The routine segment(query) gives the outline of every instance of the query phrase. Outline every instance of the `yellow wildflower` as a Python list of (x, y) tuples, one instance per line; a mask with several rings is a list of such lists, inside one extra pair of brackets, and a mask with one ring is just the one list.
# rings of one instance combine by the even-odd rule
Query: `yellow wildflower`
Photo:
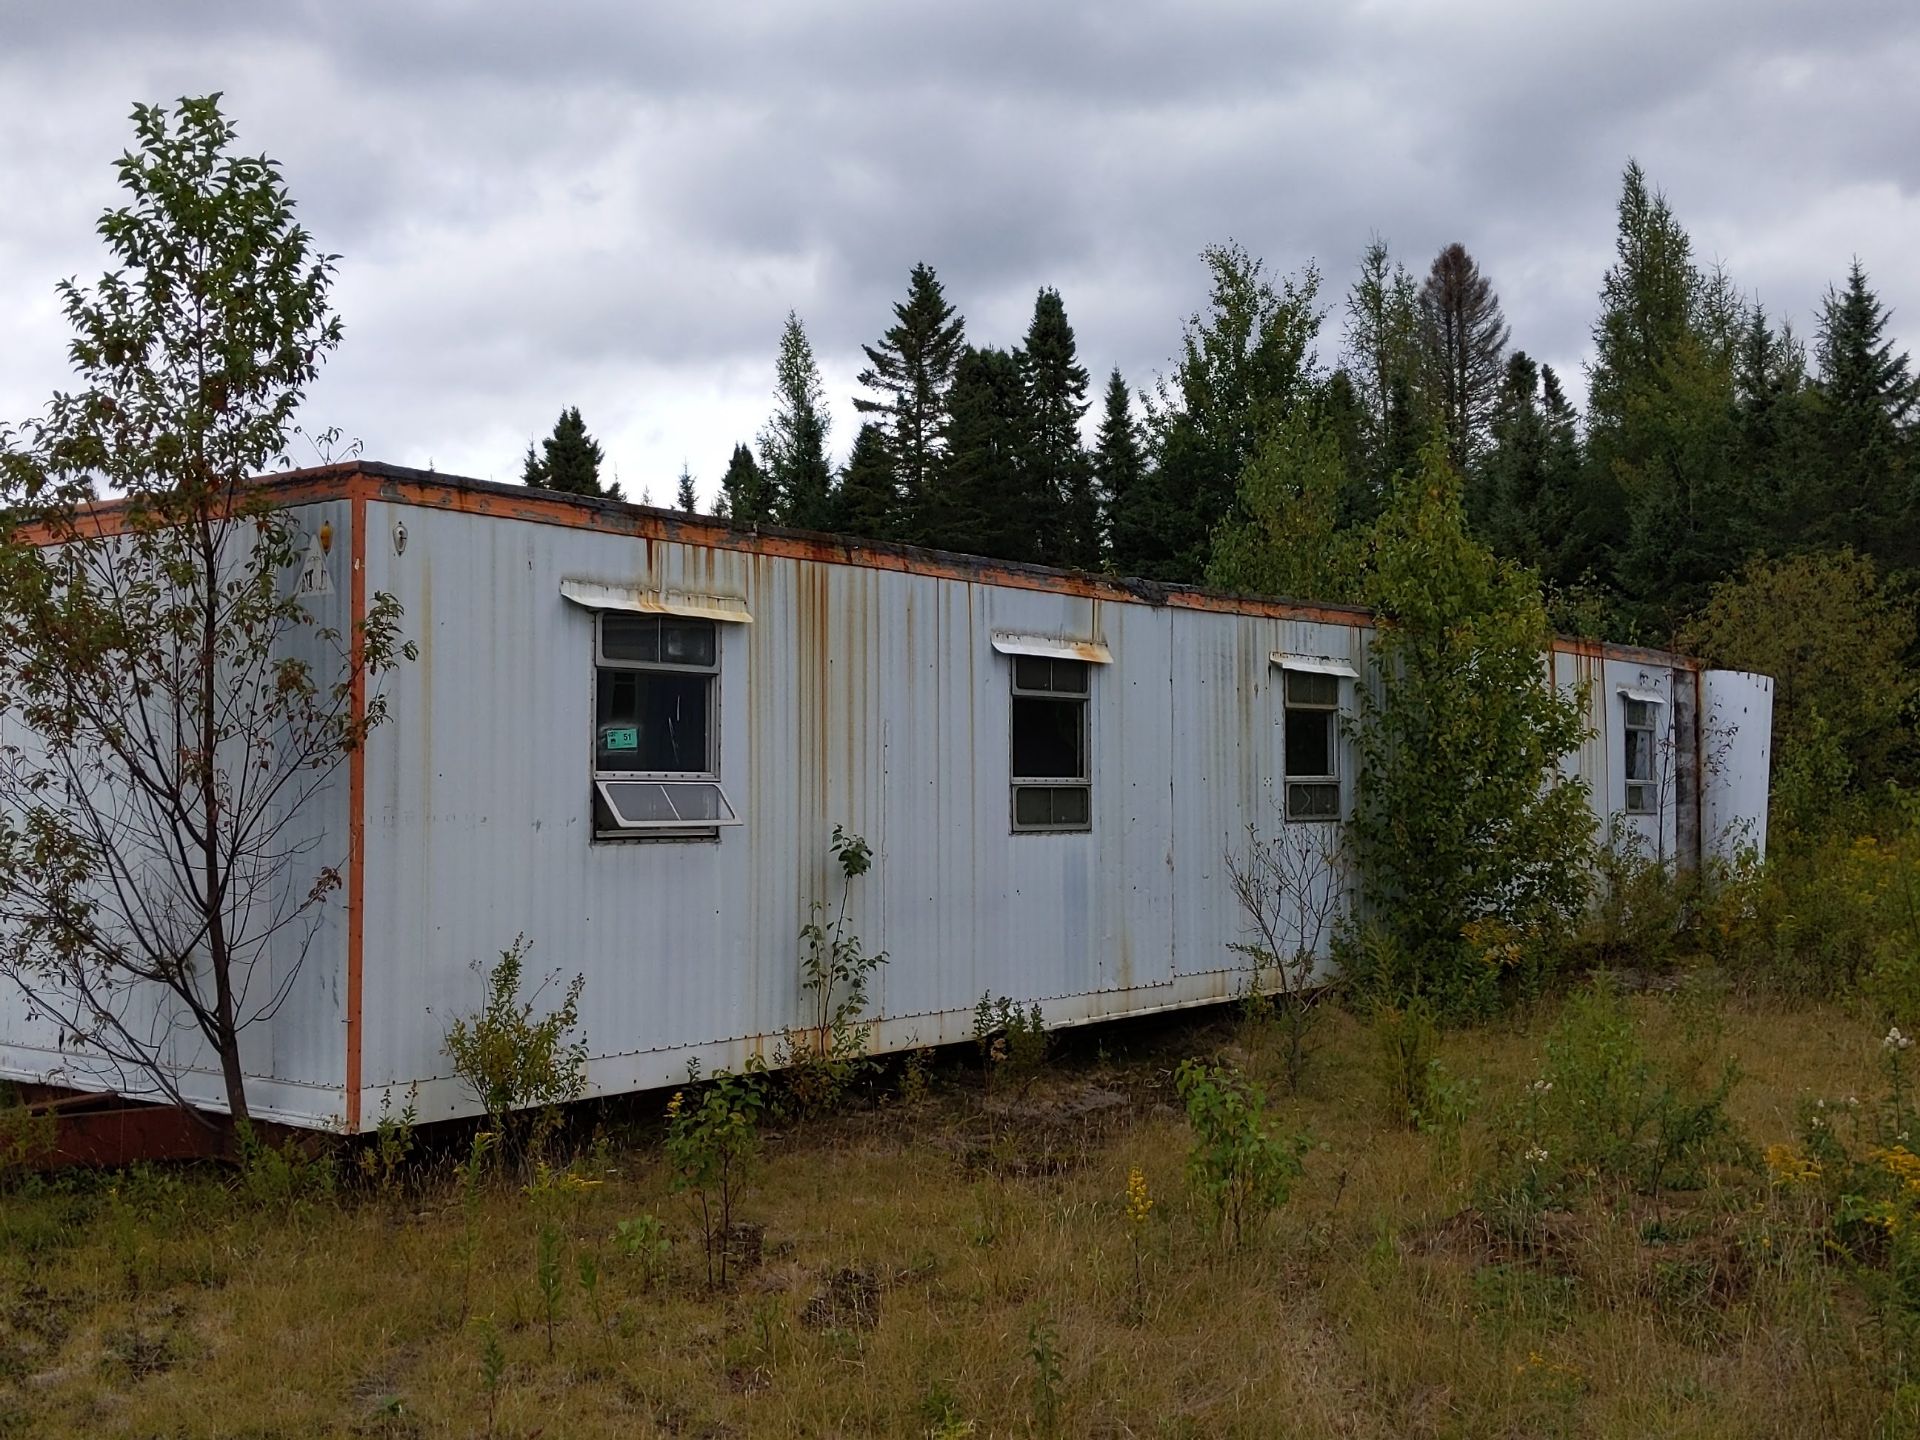
[(1137, 1227), (1144, 1223), (1155, 1203), (1151, 1195), (1143, 1172), (1136, 1167), (1129, 1170), (1126, 1191), (1126, 1209), (1130, 1225)]
[(1812, 1158), (1799, 1155), (1790, 1146), (1783, 1144), (1768, 1145), (1765, 1154), (1765, 1161), (1774, 1183), (1783, 1185), (1809, 1182), (1819, 1178), (1822, 1172), (1819, 1163)]

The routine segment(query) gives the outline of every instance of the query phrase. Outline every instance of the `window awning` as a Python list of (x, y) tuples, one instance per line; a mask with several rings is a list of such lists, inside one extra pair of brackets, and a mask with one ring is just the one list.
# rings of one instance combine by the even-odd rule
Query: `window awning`
[(1111, 664), (1114, 658), (1109, 648), (1100, 642), (995, 631), (992, 637), (993, 648), (1000, 653), (1104, 664)]
[(1646, 703), (1662, 705), (1666, 704), (1666, 698), (1661, 692), (1643, 689), (1622, 687), (1618, 692), (1623, 698)]
[(668, 589), (622, 586), (584, 580), (563, 580), (559, 589), (563, 598), (584, 608), (599, 611), (612, 610), (736, 623), (752, 623), (752, 617), (743, 599)]
[(1288, 670), (1358, 679), (1358, 672), (1350, 662), (1326, 656), (1308, 656), (1275, 651), (1270, 655), (1271, 663)]
[(595, 784), (612, 820), (620, 830), (642, 831), (713, 827), (741, 823), (730, 801), (716, 780), (688, 780), (608, 779)]

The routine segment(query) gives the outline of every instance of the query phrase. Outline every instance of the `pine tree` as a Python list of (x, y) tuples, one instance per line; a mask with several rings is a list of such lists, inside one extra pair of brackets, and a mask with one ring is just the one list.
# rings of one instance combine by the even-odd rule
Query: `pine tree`
[(956, 366), (943, 433), (943, 454), (937, 482), (923, 501), (921, 521), (941, 537), (941, 547), (1003, 559), (1027, 562), (1038, 558), (1040, 492), (1028, 474), (1032, 420), (1020, 357), (1000, 349), (967, 347)]
[(600, 446), (587, 432), (578, 406), (560, 412), (552, 434), (541, 443), (542, 454), (537, 457), (530, 443), (524, 465), (523, 480), (529, 486), (574, 494), (616, 499), (622, 498), (619, 485), (603, 486), (598, 475), (604, 455)]
[(1104, 514), (1109, 566), (1122, 574), (1144, 574), (1152, 561), (1153, 517), (1148, 511), (1151, 502), (1139, 429), (1131, 410), (1131, 396), (1118, 367), (1110, 375), (1093, 460), (1093, 469)]
[(697, 508), (697, 496), (694, 479), (684, 459), (683, 466), (678, 479), (678, 486), (676, 498), (676, 508), (685, 513), (695, 513)]
[(888, 452), (885, 432), (879, 424), (870, 421), (861, 426), (832, 497), (831, 528), (840, 533), (881, 541), (893, 538), (898, 508), (898, 492), (892, 460)]
[(825, 529), (830, 523), (831, 468), (825, 448), (830, 421), (824, 404), (824, 390), (812, 350), (798, 316), (790, 310), (783, 329), (776, 364), (775, 411), (760, 439), (761, 466), (773, 491), (775, 512), (781, 523), (808, 529)]
[(1491, 285), (1462, 244), (1455, 242), (1439, 251), (1419, 294), (1421, 334), (1429, 383), (1454, 464), (1463, 471), (1469, 468), (1486, 448), (1488, 428), (1502, 381), (1509, 331)]
[(1819, 464), (1823, 479), (1811, 520), (1817, 537), (1829, 544), (1850, 545), (1893, 568), (1917, 561), (1908, 479), (1916, 403), (1920, 395), (1906, 352), (1896, 353), (1886, 331), (1890, 315), (1869, 286), (1866, 271), (1856, 258), (1843, 289), (1830, 289), (1822, 306), (1817, 336), (1818, 399), (1815, 411)]
[(1040, 290), (1020, 358), (1031, 425), (1026, 450), (1026, 476), (1037, 534), (1037, 557), (1046, 563), (1085, 569), (1097, 565), (1099, 558), (1098, 512), (1094, 495), (1091, 464), (1082, 443), (1079, 425), (1088, 408), (1089, 372), (1078, 363), (1075, 336), (1058, 292), (1049, 287)]
[(755, 525), (772, 520), (777, 497), (770, 480), (755, 460), (751, 450), (744, 444), (737, 444), (721, 482), (718, 514), (738, 525)]
[(1315, 306), (1320, 277), (1313, 266), (1275, 286), (1259, 261), (1231, 242), (1201, 252), (1212, 278), (1209, 311), (1191, 318), (1184, 328), (1181, 357), (1171, 377), (1162, 377), (1146, 409), (1155, 462), (1149, 487), (1159, 490), (1149, 508), (1161, 525), (1162, 538), (1143, 570), (1154, 578), (1190, 582), (1204, 575), (1213, 528), (1232, 518), (1239, 479), (1263, 432), (1312, 392), (1315, 363), (1312, 347), (1322, 316)]
[(874, 394), (854, 400), (856, 411), (880, 417), (900, 494), (899, 537), (915, 544), (943, 544), (929, 503), (942, 446), (941, 435), (947, 395), (964, 342), (964, 322), (947, 301), (935, 272), (922, 262), (911, 271), (908, 298), (894, 307), (895, 321), (877, 346), (863, 346), (869, 364), (857, 381)]

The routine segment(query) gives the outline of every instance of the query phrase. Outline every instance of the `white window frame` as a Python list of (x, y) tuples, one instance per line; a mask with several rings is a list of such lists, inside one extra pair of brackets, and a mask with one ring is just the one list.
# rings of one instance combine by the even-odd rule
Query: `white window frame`
[[(589, 758), (594, 796), (593, 834), (596, 841), (648, 839), (715, 840), (721, 827), (742, 824), (719, 776), (721, 667), (725, 627), (709, 617), (651, 616), (663, 624), (706, 624), (713, 633), (713, 660), (709, 665), (661, 661), (641, 661), (607, 656), (603, 630), (608, 613), (627, 614), (603, 609), (594, 612), (593, 702), (590, 708)], [(702, 771), (660, 771), (602, 768), (599, 762), (599, 688), (602, 670), (706, 676), (706, 765)], [(698, 820), (626, 820), (607, 786), (635, 782), (657, 786), (669, 807), (677, 809), (674, 793), (710, 792), (718, 815)]]
[[(1354, 670), (1344, 662), (1275, 655), (1281, 674), (1282, 725), (1282, 798), (1284, 818), (1289, 823), (1316, 824), (1342, 822), (1345, 811), (1345, 796), (1341, 760), (1341, 719), (1346, 703), (1345, 684), (1354, 677)], [(1327, 749), (1330, 774), (1296, 775), (1292, 769), (1292, 756), (1287, 734), (1287, 719), (1295, 711), (1327, 714), (1329, 729)], [(1298, 674), (1332, 679), (1335, 695), (1331, 703), (1294, 702), (1289, 676)], [(1333, 789), (1334, 805), (1332, 813), (1301, 813), (1294, 805), (1294, 786)]]
[[(1009, 654), (1009, 718), (1010, 824), (1014, 834), (1066, 834), (1089, 833), (1092, 829), (1091, 772), (1092, 768), (1091, 707), (1093, 677), (1099, 662), (1076, 654), (1037, 654), (1030, 650), (1004, 652)], [(1076, 703), (1079, 708), (1081, 769), (1081, 777), (1027, 777), (1012, 773), (1015, 702), (1020, 698), (1035, 698), (1057, 703)], [(1022, 790), (1082, 790), (1086, 796), (1086, 821), (1067, 824), (1035, 824), (1019, 819), (1019, 800)], [(1085, 676), (1085, 688), (1079, 692), (1023, 687), (1019, 682), (1019, 662), (1023, 655), (1080, 666)]]
[[(1634, 816), (1654, 817), (1659, 814), (1658, 739), (1660, 727), (1660, 709), (1665, 703), (1665, 697), (1652, 692), (1623, 689), (1620, 693), (1622, 723), (1623, 813)], [(1645, 754), (1648, 773), (1642, 777), (1633, 775), (1634, 739), (1635, 734), (1646, 734)], [(1644, 723), (1634, 724), (1635, 706), (1643, 707)]]

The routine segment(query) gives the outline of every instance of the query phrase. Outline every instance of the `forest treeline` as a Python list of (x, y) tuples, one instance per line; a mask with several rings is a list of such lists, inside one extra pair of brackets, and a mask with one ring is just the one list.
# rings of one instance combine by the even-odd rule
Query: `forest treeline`
[[(1419, 277), (1375, 239), (1346, 297), (1330, 301), (1313, 266), (1283, 277), (1235, 243), (1207, 248), (1208, 305), (1186, 323), (1170, 372), (1137, 389), (1116, 370), (1094, 387), (1059, 291), (1041, 289), (1026, 333), (1013, 347), (974, 342), (933, 268), (918, 264), (884, 334), (865, 349), (855, 437), (842, 467), (829, 461), (830, 407), (802, 320), (790, 314), (776, 354), (776, 405), (756, 444), (734, 446), (715, 509), (738, 523), (772, 522), (1015, 560), (1265, 591), (1302, 576), (1260, 573), (1250, 542), (1291, 526), (1290, 549), (1365, 528), (1436, 433), (1460, 471), (1473, 532), (1499, 554), (1537, 570), (1565, 627), (1623, 638), (1666, 639), (1705, 602), (1711, 586), (1755, 557), (1847, 548), (1890, 574), (1920, 561), (1920, 511), (1914, 487), (1919, 385), (1886, 333), (1889, 316), (1858, 260), (1822, 300), (1813, 336), (1803, 339), (1696, 254), (1686, 231), (1636, 163), (1627, 165), (1619, 201), (1616, 259), (1602, 278), (1583, 416), (1556, 372), (1513, 344), (1495, 288), (1462, 244), (1446, 245)], [(600, 451), (572, 408), (524, 468), (528, 483), (599, 493)], [(693, 505), (692, 477), (683, 473), (678, 503)], [(1097, 426), (1088, 445), (1081, 421), (1097, 405)], [(1336, 364), (1320, 355), (1337, 338)]]
[[(1361, 597), (1372, 529), (1434, 441), (1450, 461), (1472, 535), (1499, 557), (1537, 573), (1553, 623), (1564, 632), (1692, 648), (1782, 677), (1783, 713), (1855, 780), (1889, 773), (1910, 729), (1912, 620), (1905, 579), (1920, 560), (1920, 383), (1888, 335), (1889, 314), (1858, 259), (1827, 292), (1806, 338), (1744, 294), (1723, 267), (1704, 263), (1666, 199), (1630, 161), (1621, 180), (1615, 258), (1601, 279), (1583, 415), (1554, 369), (1515, 346), (1493, 283), (1462, 244), (1447, 244), (1418, 275), (1375, 238), (1344, 298), (1327, 296), (1316, 268), (1281, 275), (1236, 243), (1208, 247), (1209, 299), (1186, 324), (1168, 372), (1137, 388), (1116, 369), (1095, 386), (1058, 290), (1041, 289), (1025, 334), (1013, 347), (975, 342), (931, 266), (916, 265), (887, 330), (864, 350), (853, 440), (844, 466), (829, 463), (830, 406), (801, 318), (789, 314), (778, 346), (774, 410), (756, 444), (737, 443), (719, 487), (718, 511), (738, 523), (768, 522), (1051, 565), (1326, 601)], [(597, 449), (573, 409), (526, 466), (527, 482), (600, 493)], [(682, 470), (678, 504), (694, 508), (693, 479)]]

